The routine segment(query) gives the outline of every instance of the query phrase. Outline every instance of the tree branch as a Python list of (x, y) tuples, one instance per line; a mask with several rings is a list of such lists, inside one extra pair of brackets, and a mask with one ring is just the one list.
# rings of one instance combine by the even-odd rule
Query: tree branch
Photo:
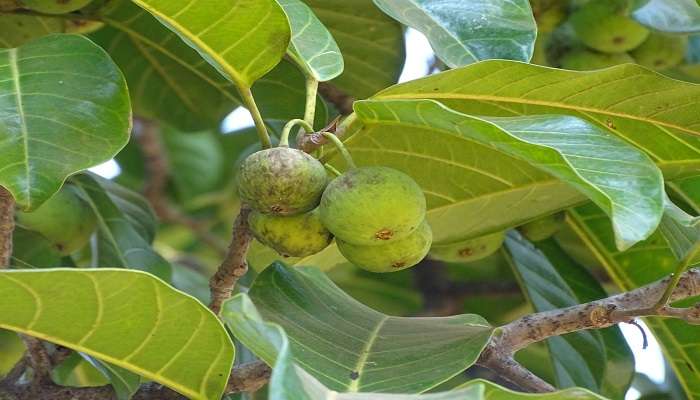
[(218, 315), (221, 309), (222, 304), (226, 299), (230, 298), (236, 283), (247, 272), (248, 268), (246, 257), (249, 248), (253, 238), (248, 225), (248, 216), (252, 210), (244, 203), (234, 223), (232, 237), (227, 254), (215, 274), (210, 280), (211, 302), (209, 307), (214, 313)]
[(9, 191), (0, 186), (0, 270), (9, 267), (12, 252), (13, 240), (13, 233), (15, 225), (14, 220), (14, 216), (15, 202), (13, 197)]
[(552, 385), (543, 380), (513, 359), (512, 357), (493, 357), (488, 354), (493, 349), (487, 348), (481, 356), (482, 360), (479, 365), (487, 368), (498, 374), (499, 377), (508, 381), (528, 392), (539, 393), (551, 392), (556, 390)]
[[(700, 305), (681, 309), (666, 306), (655, 313), (649, 311), (659, 301), (672, 277), (668, 277), (648, 285), (628, 292), (591, 302), (571, 307), (528, 315), (498, 328), (477, 363), (490, 369), (499, 368), (500, 364), (508, 365), (516, 352), (532, 344), (548, 338), (586, 329), (602, 329), (623, 322), (629, 322), (637, 317), (653, 316), (681, 318), (697, 324), (700, 313)], [(669, 301), (673, 302), (700, 295), (700, 267), (683, 273)], [(503, 376), (517, 383), (524, 378), (521, 371), (514, 371), (514, 376)], [(540, 383), (531, 388), (544, 391), (545, 386)], [(522, 384), (529, 384), (525, 380)]]

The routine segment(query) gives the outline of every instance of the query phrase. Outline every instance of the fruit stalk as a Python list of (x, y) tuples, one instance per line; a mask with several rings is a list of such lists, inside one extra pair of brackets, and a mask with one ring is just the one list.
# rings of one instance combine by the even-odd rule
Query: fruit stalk
[(316, 101), (318, 89), (318, 81), (314, 78), (309, 75), (306, 79), (306, 98), (304, 120), (312, 129), (305, 129), (309, 132), (313, 132), (313, 127), (315, 115)]
[(283, 128), (280, 138), (279, 147), (289, 147), (289, 135), (294, 126), (299, 125), (303, 127), (307, 132), (313, 132), (313, 128), (311, 124), (304, 120), (298, 119), (293, 119), (288, 121)]
[(0, 186), (0, 269), (8, 268), (12, 251), (14, 225), (14, 214), (15, 202), (11, 193), (4, 188)]
[(249, 228), (248, 219), (251, 210), (245, 203), (241, 208), (240, 212), (234, 223), (233, 232), (233, 236), (226, 256), (210, 281), (211, 301), (209, 307), (214, 313), (218, 315), (221, 309), (222, 304), (226, 299), (230, 298), (236, 283), (247, 272), (248, 268), (246, 257), (249, 248), (253, 238), (253, 236)]
[(240, 90), (241, 98), (243, 101), (243, 105), (248, 109), (251, 114), (255, 124), (259, 139), (263, 149), (269, 148), (272, 146), (268, 132), (261, 114), (256, 104), (250, 88)]
[(341, 140), (334, 134), (329, 132), (322, 132), (321, 134), (326, 138), (333, 142), (333, 143), (341, 154), (350, 169), (357, 168), (350, 154), (343, 144)]

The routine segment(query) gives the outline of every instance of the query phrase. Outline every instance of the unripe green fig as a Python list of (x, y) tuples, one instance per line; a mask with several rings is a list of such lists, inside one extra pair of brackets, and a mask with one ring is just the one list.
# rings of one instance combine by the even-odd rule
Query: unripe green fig
[(430, 248), (432, 241), (432, 232), (430, 227), (425, 220), (415, 230), (406, 237), (379, 245), (356, 245), (337, 239), (336, 240), (339, 250), (347, 260), (359, 267), (368, 271), (380, 273), (397, 271), (411, 267), (420, 262), (427, 254)]
[(18, 225), (28, 230), (36, 232), (48, 239), (62, 255), (68, 255), (82, 248), (89, 240), (97, 225), (96, 216), (88, 204), (80, 198), (73, 186), (66, 184), (52, 197), (33, 212), (26, 212), (18, 211), (16, 216)]
[(685, 58), (687, 47), (687, 37), (683, 36), (674, 36), (657, 33), (653, 33), (638, 47), (631, 52), (632, 57), (641, 65), (658, 70), (664, 70), (675, 66), (681, 63)]
[(565, 218), (565, 213), (561, 212), (555, 214), (549, 215), (530, 222), (518, 227), (518, 230), (524, 237), (533, 242), (541, 241), (547, 239), (556, 233), (563, 227)]
[(321, 223), (318, 208), (309, 212), (292, 216), (278, 216), (265, 214), (255, 211), (251, 212), (248, 219), (250, 229), (257, 240), (276, 251), (283, 256), (294, 257), (302, 257), (316, 254), (328, 246), (332, 240), (332, 235)]
[(362, 167), (352, 169), (332, 181), (323, 193), (320, 206), (321, 220), (331, 233), (344, 242), (356, 245), (380, 245), (405, 238), (417, 228), (425, 218), (426, 204), (423, 192), (413, 179), (404, 173), (388, 167)]
[(88, 5), (93, 0), (20, 0), (20, 1), (24, 7), (33, 11), (50, 14), (63, 14), (75, 11)]
[(572, 70), (583, 71), (607, 68), (620, 64), (627, 63), (633, 63), (636, 61), (626, 53), (617, 53), (613, 54), (601, 53), (585, 49), (577, 49), (567, 53), (561, 58), (560, 63), (562, 68)]
[(430, 257), (437, 260), (447, 262), (471, 262), (480, 260), (496, 252), (502, 245), (505, 239), (505, 231), (500, 231), (479, 237), (442, 244), (433, 245), (430, 251)]
[(570, 20), (577, 35), (585, 45), (601, 52), (612, 53), (626, 52), (639, 46), (649, 35), (649, 31), (643, 26), (625, 15), (625, 3), (613, 0), (593, 0), (583, 6), (571, 15)]
[(261, 213), (279, 215), (295, 215), (312, 210), (318, 205), (322, 194), (328, 182), (327, 174), (323, 165), (313, 157), (302, 151), (285, 147), (277, 147), (259, 151), (254, 153), (244, 160), (240, 167), (238, 178), (239, 192), (242, 200)]
[(562, 22), (566, 15), (566, 2), (559, 0), (532, 0), (531, 5), (538, 29), (538, 36), (542, 33), (550, 33)]

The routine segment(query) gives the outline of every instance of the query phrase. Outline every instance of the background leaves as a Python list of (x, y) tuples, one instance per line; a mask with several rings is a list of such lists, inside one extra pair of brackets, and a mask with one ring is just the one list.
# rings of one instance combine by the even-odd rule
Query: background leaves
[(438, 57), (448, 66), (453, 68), (470, 64), (484, 59), (508, 59), (528, 62), (532, 56), (537, 28), (528, 0), (474, 0), (470, 1), (450, 0), (374, 0), (375, 4), (393, 18), (424, 33), (428, 38)]

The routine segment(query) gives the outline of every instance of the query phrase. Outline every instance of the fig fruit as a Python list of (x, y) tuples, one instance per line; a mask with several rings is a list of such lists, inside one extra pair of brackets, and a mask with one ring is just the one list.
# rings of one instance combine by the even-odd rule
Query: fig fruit
[(88, 204), (80, 198), (73, 186), (66, 184), (57, 193), (33, 212), (24, 212), (18, 211), (16, 216), (18, 225), (28, 230), (36, 232), (47, 238), (62, 255), (68, 255), (83, 247), (89, 240), (97, 225), (97, 218)]
[(565, 213), (561, 212), (555, 214), (549, 215), (530, 222), (518, 227), (518, 231), (527, 239), (534, 242), (541, 241), (549, 238), (557, 232), (563, 227), (565, 218)]
[(681, 63), (685, 58), (687, 46), (687, 37), (683, 36), (674, 36), (657, 33), (653, 33), (638, 47), (631, 52), (632, 57), (641, 65), (658, 70), (664, 70), (675, 66)]
[(320, 162), (311, 156), (299, 150), (283, 147), (277, 147), (259, 151), (254, 153), (244, 160), (240, 167), (238, 178), (239, 193), (242, 200), (261, 213), (279, 215), (295, 215), (312, 210), (318, 205), (322, 194), (328, 182), (326, 170)]
[(643, 26), (625, 15), (625, 3), (613, 0), (592, 0), (571, 15), (570, 20), (575, 31), (580, 40), (587, 46), (601, 52), (612, 53), (626, 52), (639, 46), (649, 35), (649, 31)]
[(398, 271), (415, 265), (423, 259), (427, 254), (430, 248), (432, 241), (432, 232), (430, 227), (425, 220), (415, 230), (406, 237), (379, 245), (357, 245), (346, 242), (340, 239), (336, 239), (337, 244), (340, 251), (347, 260), (361, 268), (368, 271), (381, 273)]
[(23, 6), (28, 9), (34, 11), (49, 14), (62, 14), (72, 12), (87, 6), (92, 0), (20, 0)]
[(560, 60), (561, 67), (565, 69), (581, 71), (592, 70), (606, 68), (616, 65), (626, 63), (633, 63), (636, 61), (626, 53), (617, 53), (613, 54), (601, 53), (585, 49), (579, 49), (566, 53)]
[(421, 189), (411, 177), (395, 169), (384, 167), (363, 167), (352, 169), (332, 181), (323, 193), (320, 206), (321, 220), (328, 230), (344, 242), (356, 245), (377, 245), (389, 243), (407, 237), (418, 227), (425, 218), (426, 208), (425, 198)]
[(505, 232), (501, 231), (479, 237), (442, 244), (433, 245), (430, 251), (430, 257), (437, 260), (447, 262), (471, 262), (480, 260), (496, 252), (502, 245), (505, 239)]
[(255, 211), (251, 212), (248, 219), (250, 229), (257, 240), (276, 251), (283, 256), (302, 257), (316, 254), (328, 246), (332, 240), (332, 235), (321, 223), (318, 208), (309, 212), (292, 216), (278, 216), (265, 214)]

